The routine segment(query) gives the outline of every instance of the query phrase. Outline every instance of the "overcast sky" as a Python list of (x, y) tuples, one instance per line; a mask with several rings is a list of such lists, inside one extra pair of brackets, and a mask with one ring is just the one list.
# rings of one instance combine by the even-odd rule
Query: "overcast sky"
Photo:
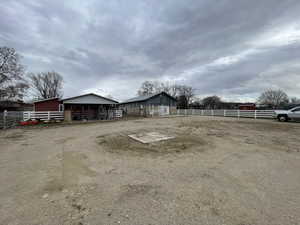
[(280, 88), (286, 91), (288, 95), (300, 97), (300, 0), (162, 0), (57, 0), (0, 0), (0, 45), (14, 47), (23, 57), (22, 62), (29, 72), (49, 71), (55, 70), (64, 76), (64, 97), (90, 92), (106, 95), (110, 94), (117, 99), (122, 100), (135, 96), (138, 88), (144, 80), (161, 80), (191, 85), (199, 96), (204, 96), (214, 94), (222, 96), (226, 100), (240, 100), (244, 101), (255, 100), (260, 92), (268, 88)]

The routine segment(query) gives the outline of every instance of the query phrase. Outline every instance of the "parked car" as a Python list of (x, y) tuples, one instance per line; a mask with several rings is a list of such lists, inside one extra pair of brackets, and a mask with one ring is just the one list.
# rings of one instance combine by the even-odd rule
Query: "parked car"
[(295, 107), (289, 110), (275, 110), (275, 114), (277, 119), (282, 122), (285, 122), (291, 120), (299, 120), (300, 122), (300, 106), (296, 107)]

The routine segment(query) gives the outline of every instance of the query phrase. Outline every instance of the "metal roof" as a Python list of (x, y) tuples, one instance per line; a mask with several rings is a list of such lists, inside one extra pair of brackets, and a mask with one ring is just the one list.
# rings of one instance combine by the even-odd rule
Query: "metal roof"
[(175, 98), (165, 92), (159, 92), (161, 93), (151, 94), (153, 95), (140, 96), (132, 98), (120, 103), (120, 104), (131, 103), (136, 102), (140, 102), (145, 101), (151, 98), (161, 94), (164, 94), (177, 101)]
[[(118, 102), (114, 100), (92, 93), (88, 93), (88, 94), (81, 95), (69, 98), (62, 99), (62, 100), (64, 104), (66, 103), (83, 104), (117, 104)], [(93, 97), (93, 99), (90, 98)]]

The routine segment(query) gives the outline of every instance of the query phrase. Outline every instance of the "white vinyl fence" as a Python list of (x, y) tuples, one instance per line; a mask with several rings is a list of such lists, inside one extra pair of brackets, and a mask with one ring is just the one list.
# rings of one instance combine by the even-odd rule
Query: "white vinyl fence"
[(48, 121), (52, 120), (64, 120), (64, 112), (52, 111), (39, 112), (29, 111), (24, 112), (20, 111), (5, 111), (0, 113), (0, 129), (2, 128), (4, 129), (19, 126), (21, 121), (34, 120)]
[(39, 120), (43, 121), (58, 120), (64, 120), (64, 112), (62, 111), (26, 111), (24, 112), (23, 113), (23, 119), (24, 121), (31, 120)]
[(156, 116), (154, 115), (161, 116), (166, 116), (170, 115), (170, 107), (168, 106), (158, 106), (150, 105), (149, 108), (149, 114), (152, 116)]
[(114, 110), (114, 118), (119, 119), (123, 117), (123, 111), (121, 110)]
[(229, 117), (248, 118), (255, 118), (253, 119), (263, 118), (270, 119), (275, 117), (275, 115), (274, 110), (209, 110), (191, 109), (178, 109), (177, 111), (177, 115), (191, 115), (210, 116), (216, 116)]

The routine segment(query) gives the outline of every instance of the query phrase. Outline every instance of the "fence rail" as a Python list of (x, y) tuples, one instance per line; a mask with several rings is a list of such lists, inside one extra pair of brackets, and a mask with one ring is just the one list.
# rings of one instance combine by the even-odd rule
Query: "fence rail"
[(63, 120), (64, 118), (64, 112), (60, 111), (27, 111), (23, 112), (23, 120), (26, 121), (31, 119), (32, 120), (50, 121), (51, 120)]
[(178, 115), (191, 115), (210, 116), (216, 116), (229, 117), (248, 118), (255, 118), (253, 119), (263, 118), (270, 119), (275, 117), (275, 113), (274, 110), (209, 110), (191, 109), (178, 109), (176, 113)]
[(17, 126), (23, 119), (23, 112), (15, 111), (5, 111), (0, 113), (0, 128), (4, 128), (4, 129)]

